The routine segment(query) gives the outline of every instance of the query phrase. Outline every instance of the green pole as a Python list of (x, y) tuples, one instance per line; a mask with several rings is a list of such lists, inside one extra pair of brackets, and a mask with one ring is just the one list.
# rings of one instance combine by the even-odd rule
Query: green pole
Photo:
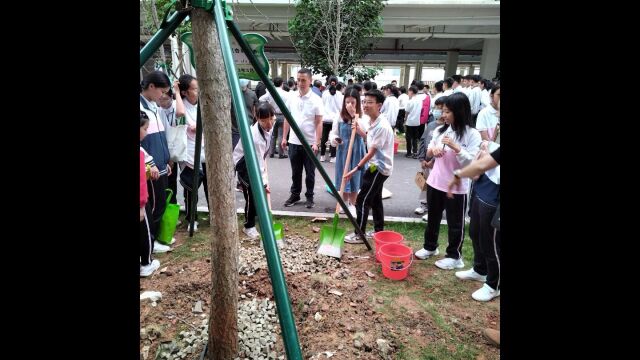
[[(228, 20), (227, 23), (229, 29), (247, 56), (253, 67), (260, 77), (285, 117), (291, 128), (296, 134), (308, 156), (314, 163), (327, 185), (331, 190), (333, 194), (339, 194), (332, 181), (315, 155), (298, 126), (291, 115), (287, 107), (277, 92), (275, 88), (262, 68), (255, 58), (253, 52), (244, 39), (238, 27), (232, 20)], [(340, 204), (354, 227), (355, 231), (364, 242), (368, 250), (372, 250), (371, 246), (367, 240), (365, 235), (357, 224), (356, 220), (348, 210), (346, 205), (339, 195), (333, 195)]]
[(140, 51), (140, 69), (145, 64), (152, 55), (166, 40), (177, 28), (180, 24), (188, 15), (190, 11), (176, 11), (165, 23), (164, 21), (159, 30), (154, 35)]
[(280, 257), (278, 252), (272, 224), (254, 146), (252, 139), (241, 92), (229, 41), (221, 1), (217, 0), (214, 7), (214, 15), (222, 52), (227, 77), (230, 87), (233, 103), (245, 156), (253, 196), (255, 200), (259, 223), (270, 276), (283, 337), (286, 354), (288, 359), (302, 360), (302, 356), (285, 280)]

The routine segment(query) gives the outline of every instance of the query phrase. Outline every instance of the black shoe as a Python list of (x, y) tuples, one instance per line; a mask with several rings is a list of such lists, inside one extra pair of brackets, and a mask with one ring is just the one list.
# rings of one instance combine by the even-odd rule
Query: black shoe
[(284, 154), (283, 154), (279, 155), (280, 160), (281, 159), (286, 158), (288, 158), (288, 155)]
[(418, 158), (418, 154), (416, 153), (417, 154), (413, 154), (412, 157), (413, 159), (417, 159)]
[(413, 156), (409, 153), (406, 153), (405, 156), (406, 158), (410, 158)]
[(307, 199), (305, 203), (305, 207), (309, 209), (313, 208), (315, 205), (314, 201), (312, 200), (314, 199)]
[(289, 207), (300, 201), (301, 199), (299, 195), (293, 195), (293, 193), (290, 197), (284, 204), (285, 207)]
[(269, 158), (270, 156), (270, 158), (274, 158), (274, 154), (272, 154), (274, 153), (270, 154)]

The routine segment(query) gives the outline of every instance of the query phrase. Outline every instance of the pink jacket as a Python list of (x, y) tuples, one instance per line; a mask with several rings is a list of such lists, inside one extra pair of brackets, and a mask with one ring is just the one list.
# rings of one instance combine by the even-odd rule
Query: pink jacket
[(146, 168), (144, 152), (140, 149), (140, 206), (141, 208), (145, 206), (147, 202), (148, 198), (147, 184), (146, 175)]

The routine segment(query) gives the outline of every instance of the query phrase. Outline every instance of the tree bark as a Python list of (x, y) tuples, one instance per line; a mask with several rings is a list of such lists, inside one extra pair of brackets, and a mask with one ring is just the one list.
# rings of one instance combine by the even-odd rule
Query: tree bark
[(191, 14), (192, 22), (194, 48), (200, 93), (200, 105), (204, 128), (204, 140), (206, 156), (208, 187), (209, 192), (211, 235), (212, 292), (209, 327), (208, 359), (227, 360), (237, 357), (237, 304), (238, 294), (237, 290), (238, 278), (237, 266), (238, 258), (238, 234), (234, 185), (234, 173), (231, 144), (230, 93), (217, 33), (212, 14), (200, 8), (194, 8)]

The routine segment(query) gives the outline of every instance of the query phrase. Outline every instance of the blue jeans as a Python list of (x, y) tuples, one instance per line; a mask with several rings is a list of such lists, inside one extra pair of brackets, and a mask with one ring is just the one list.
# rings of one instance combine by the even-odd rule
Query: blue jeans
[(302, 188), (302, 170), (304, 166), (306, 175), (305, 179), (306, 189), (305, 197), (308, 199), (313, 199), (314, 194), (315, 174), (315, 165), (305, 152), (302, 145), (290, 144), (288, 152), (289, 154), (289, 158), (292, 170), (292, 185), (290, 191), (292, 195), (300, 195)]

